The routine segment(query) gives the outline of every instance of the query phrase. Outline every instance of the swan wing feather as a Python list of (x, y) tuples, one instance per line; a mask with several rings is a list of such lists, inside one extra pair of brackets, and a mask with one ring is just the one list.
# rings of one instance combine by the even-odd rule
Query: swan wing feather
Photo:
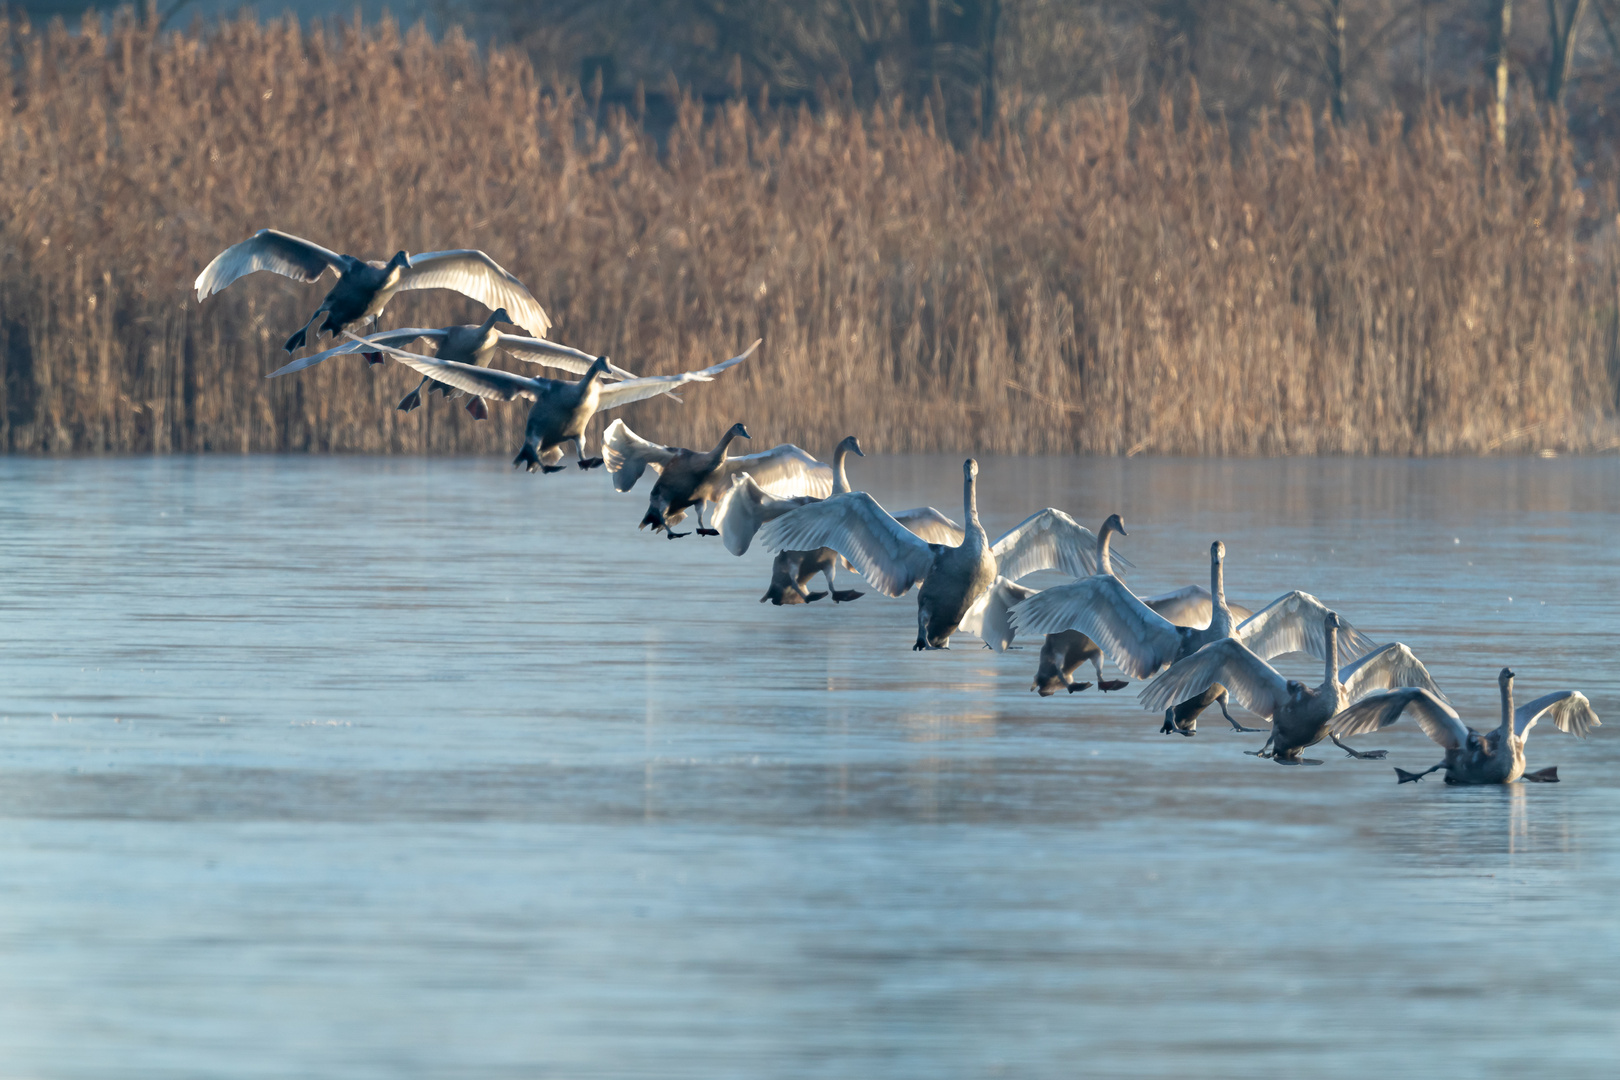
[(1051, 634), (1074, 628), (1092, 639), (1120, 669), (1135, 678), (1147, 678), (1175, 659), (1181, 640), (1176, 627), (1146, 605), (1113, 576), (1100, 574), (1043, 591), (1013, 612), (1014, 626), (1024, 634)]
[(993, 586), (971, 606), (959, 625), (960, 630), (977, 636), (994, 651), (1003, 652), (1013, 642), (1016, 632), (1009, 617), (1013, 607), (1037, 594), (1038, 590), (1020, 585), (1003, 576), (998, 576)]
[(626, 492), (631, 490), (649, 465), (659, 472), (678, 454), (678, 448), (658, 445), (641, 438), (628, 428), (622, 419), (615, 419), (603, 434), (604, 459), (616, 492)]
[(543, 337), (551, 327), (551, 320), (524, 284), (481, 250), (459, 249), (412, 255), (409, 267), (401, 271), (398, 288), (404, 290), (444, 288), (459, 292), (483, 304), (490, 310), (505, 308), (516, 324), (532, 335)]
[[(1296, 590), (1281, 596), (1237, 626), (1233, 634), (1260, 657), (1267, 660), (1291, 652), (1305, 652), (1318, 659), (1325, 659), (1326, 640), (1324, 622), (1329, 608), (1311, 594)], [(1342, 619), (1338, 634), (1338, 663), (1343, 664), (1355, 660), (1376, 648), (1376, 643)]]
[(759, 346), (761, 340), (757, 340), (742, 353), (707, 368), (670, 375), (634, 378), (603, 387), (599, 391), (598, 411), (604, 411), (670, 392), (692, 382), (711, 382), (714, 377), (747, 359)]
[(1550, 693), (1518, 707), (1514, 713), (1514, 732), (1522, 739), (1542, 717), (1552, 721), (1560, 731), (1572, 734), (1579, 738), (1585, 738), (1593, 727), (1601, 726), (1601, 722), (1585, 695), (1578, 691), (1564, 690)]
[(294, 360), (270, 373), (266, 378), (276, 378), (312, 367), (332, 357), (376, 349), (378, 345), (403, 348), (424, 337), (442, 340), (447, 332), (441, 329), (409, 328), (382, 332), (363, 338), (356, 338), (324, 351)]
[(781, 498), (807, 496), (820, 499), (831, 495), (833, 483), (833, 469), (794, 444), (781, 444), (766, 451), (729, 458), (716, 470), (720, 480), (725, 483), (730, 477), (746, 472), (765, 493)]
[[(578, 374), (584, 374), (598, 358), (582, 351), (541, 338), (504, 334), (499, 334), (498, 345), (517, 359)], [(608, 374), (619, 380), (637, 379), (635, 374), (609, 363)]]
[(1097, 536), (1061, 510), (1048, 507), (1036, 512), (1001, 536), (991, 547), (996, 558), (998, 573), (1014, 581), (1040, 570), (1054, 570), (1076, 579), (1096, 573)]
[(1256, 715), (1271, 717), (1289, 698), (1287, 680), (1271, 666), (1236, 639), (1228, 638), (1210, 643), (1191, 655), (1178, 661), (1141, 691), (1138, 698), (1146, 708), (1155, 711), (1166, 709), (1201, 694), (1216, 682), (1224, 685), (1234, 699)]
[(341, 275), (346, 265), (344, 257), (310, 241), (271, 229), (261, 229), (249, 239), (230, 246), (213, 259), (198, 276), (194, 285), (199, 302), (222, 290), (241, 277), (260, 270), (268, 270), (301, 282), (315, 282), (329, 267)]
[(747, 552), (755, 535), (763, 525), (786, 513), (817, 500), (807, 496), (780, 498), (772, 495), (759, 486), (750, 473), (744, 472), (732, 477), (732, 482), (719, 499), (711, 516), (711, 522), (720, 533), (725, 546), (733, 555), (742, 556)]
[(1442, 701), (1449, 700), (1434, 681), (1425, 666), (1404, 643), (1394, 642), (1380, 647), (1339, 670), (1339, 677), (1349, 701), (1355, 701), (1377, 691), (1401, 688), (1423, 688)]
[(1404, 714), (1410, 714), (1423, 731), (1437, 744), (1448, 750), (1460, 748), (1467, 742), (1469, 730), (1452, 707), (1422, 687), (1405, 687), (1368, 695), (1337, 714), (1330, 722), (1330, 730), (1334, 735), (1345, 738), (1376, 731), (1394, 723)]
[(893, 515), (895, 519), (912, 532), (926, 541), (948, 547), (956, 547), (962, 543), (965, 535), (963, 528), (943, 513), (930, 506), (899, 511)]
[[(521, 399), (536, 400), (555, 385), (552, 380), (532, 379), (506, 371), (424, 356), (372, 340), (367, 343), (370, 349), (388, 354), (407, 366), (441, 383), (486, 399), (508, 401)], [(345, 335), (355, 341), (367, 341), (345, 330)]]
[(935, 549), (892, 517), (866, 492), (847, 492), (792, 511), (765, 525), (758, 537), (770, 551), (805, 550), (828, 547), (838, 552), (875, 588), (889, 596), (899, 597), (927, 576), (935, 557)]

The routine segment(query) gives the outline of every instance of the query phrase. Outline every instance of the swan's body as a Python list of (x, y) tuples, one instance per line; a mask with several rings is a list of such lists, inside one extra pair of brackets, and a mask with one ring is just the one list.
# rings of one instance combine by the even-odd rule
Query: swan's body
[[(481, 324), (469, 324), (436, 329), (404, 328), (349, 340), (330, 349), (292, 361), (268, 375), (271, 379), (305, 370), (336, 356), (361, 352), (370, 362), (381, 363), (380, 345), (404, 350), (422, 338), (436, 342), (436, 359), (488, 368), (500, 349), (524, 361), (583, 375), (599, 357), (542, 339), (501, 333), (495, 329), (495, 323), (513, 321), (504, 308), (498, 308)], [(422, 388), (434, 380), (424, 374), (418, 385), (399, 402), (398, 410), (409, 412), (420, 406)], [(480, 420), (489, 415), (481, 397), (472, 396), (466, 409)], [(632, 372), (610, 365), (604, 377), (621, 380), (637, 378)], [(443, 382), (434, 384), (446, 398), (460, 394)]]
[[(1050, 633), (1076, 629), (1098, 643), (1121, 670), (1136, 678), (1147, 678), (1215, 641), (1235, 636), (1265, 660), (1290, 651), (1307, 651), (1321, 659), (1324, 655), (1320, 628), (1327, 609), (1315, 597), (1297, 591), (1286, 594), (1239, 624), (1224, 596), (1224, 544), (1216, 540), (1211, 546), (1210, 609), (1207, 624), (1181, 625), (1153, 610), (1111, 572), (1108, 549), (1112, 534), (1127, 535), (1118, 514), (1111, 515), (1098, 534), (1098, 572), (1081, 580), (1046, 590), (1013, 612), (1016, 628), (1027, 633)], [(1374, 643), (1354, 628), (1344, 627), (1345, 660), (1353, 659), (1372, 649)]]
[(275, 230), (261, 229), (252, 237), (226, 249), (206, 266), (194, 283), (199, 302), (248, 274), (265, 269), (304, 282), (315, 282), (330, 268), (339, 278), (307, 323), (286, 341), (285, 351), (292, 352), (306, 344), (308, 328), (324, 313), (325, 321), (317, 330), (335, 336), (357, 324), (377, 319), (397, 291), (447, 287), (493, 308), (503, 308), (517, 316), (512, 322), (542, 338), (552, 324), (542, 308), (524, 285), (481, 250), (454, 250), (411, 255), (401, 251), (385, 263), (338, 254), (312, 242)]
[[(1211, 643), (1192, 655), (1177, 662), (1145, 688), (1139, 698), (1149, 710), (1171, 709), (1203, 694), (1218, 682), (1249, 711), (1272, 720), (1271, 737), (1259, 753), (1285, 764), (1300, 764), (1302, 751), (1329, 735), (1329, 721), (1350, 703), (1374, 691), (1399, 686), (1419, 686), (1439, 696), (1440, 692), (1425, 668), (1404, 644), (1394, 643), (1380, 647), (1341, 669), (1334, 665), (1340, 620), (1331, 610), (1323, 617), (1325, 678), (1316, 689), (1285, 677), (1238, 639), (1229, 637)], [(1383, 757), (1384, 751), (1359, 753), (1333, 740), (1354, 757)]]
[(1527, 775), (1523, 750), (1530, 730), (1544, 716), (1560, 730), (1581, 738), (1601, 723), (1584, 694), (1570, 690), (1553, 692), (1515, 709), (1513, 703), (1513, 671), (1505, 667), (1499, 674), (1501, 721), (1497, 728), (1483, 733), (1465, 725), (1455, 710), (1425, 689), (1409, 688), (1373, 694), (1350, 706), (1331, 722), (1332, 734), (1347, 737), (1388, 727), (1405, 714), (1411, 714), (1423, 731), (1446, 751), (1444, 761), (1419, 774), (1396, 769), (1400, 783), (1414, 781), (1443, 768), (1445, 783), (1466, 785), (1505, 784), (1521, 779), (1543, 782), (1557, 782), (1556, 766)]
[(597, 413), (670, 392), (693, 382), (706, 382), (749, 357), (758, 346), (758, 340), (743, 353), (706, 369), (673, 375), (634, 378), (603, 386), (602, 377), (612, 368), (606, 357), (596, 357), (578, 382), (521, 376), (510, 372), (423, 356), (373, 342), (374, 346), (429, 378), (485, 399), (533, 401), (526, 424), (525, 442), (513, 463), (532, 472), (537, 468), (548, 473), (560, 471), (561, 445), (573, 442), (581, 470), (603, 465), (603, 459), (585, 457), (585, 428)]
[(896, 598), (918, 585), (919, 632), (914, 649), (946, 648), (951, 636), (976, 609), (987, 603), (998, 575), (1012, 581), (1041, 569), (1053, 569), (1073, 576), (1089, 572), (1095, 560), (1095, 537), (1062, 512), (1049, 508), (1030, 516), (991, 545), (977, 517), (975, 489), (976, 463), (970, 459), (964, 465), (964, 508), (968, 519), (959, 543), (929, 542), (883, 509), (869, 494), (852, 490), (788, 512), (768, 523), (760, 532), (762, 542), (773, 551), (803, 551), (827, 546), (842, 556), (879, 591)]
[(669, 527), (682, 521), (688, 508), (697, 511), (699, 535), (718, 535), (718, 531), (702, 525), (702, 504), (718, 501), (731, 486), (734, 477), (744, 472), (751, 473), (762, 487), (784, 497), (826, 495), (832, 486), (832, 470), (793, 444), (781, 444), (767, 451), (735, 457), (728, 456), (732, 440), (750, 437), (743, 424), (734, 424), (711, 450), (700, 451), (651, 443), (634, 434), (621, 420), (616, 420), (604, 435), (605, 456), (616, 491), (630, 491), (649, 465), (660, 474), (649, 496), (648, 509), (640, 525), (664, 532), (671, 539), (689, 534), (673, 532)]

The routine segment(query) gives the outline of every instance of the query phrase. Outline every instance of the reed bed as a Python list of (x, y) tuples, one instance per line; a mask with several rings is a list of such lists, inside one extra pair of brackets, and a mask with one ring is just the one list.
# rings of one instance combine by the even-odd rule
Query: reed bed
[[(13, 78), (0, 82), (0, 443), (16, 452), (318, 451), (512, 453), (525, 410), (497, 404), (484, 424), (439, 399), (412, 415), (392, 408), (415, 376), (345, 357), (289, 379), (263, 379), (325, 290), (260, 273), (199, 306), (189, 286), (208, 259), (261, 226), (278, 227), (361, 256), (480, 246), (527, 282), (557, 322), (551, 336), (650, 374), (710, 363), (763, 336), (762, 353), (713, 384), (626, 411), (630, 425), (659, 440), (706, 446), (733, 420), (746, 420), (759, 443), (790, 440), (820, 451), (848, 432), (881, 450), (1210, 454), (1449, 454), (1613, 447), (1619, 378), (1613, 192), (1580, 188), (1558, 121), (1526, 119), (1501, 153), (1482, 119), (1441, 109), (1340, 131), (1298, 111), (1262, 126), (1239, 152), (1192, 100), (1143, 126), (1116, 96), (1045, 110), (1011, 95), (990, 138), (954, 145), (926, 113), (781, 110), (742, 99), (708, 113), (689, 101), (662, 148), (622, 112), (598, 116), (576, 95), (548, 90), (521, 56), (384, 25), (306, 32), (290, 21), (224, 23), (206, 33), (164, 34), (128, 12), (75, 33), (0, 23)], [(411, 293), (395, 299), (384, 325), (444, 325), (481, 319), (477, 305), (447, 293)]]

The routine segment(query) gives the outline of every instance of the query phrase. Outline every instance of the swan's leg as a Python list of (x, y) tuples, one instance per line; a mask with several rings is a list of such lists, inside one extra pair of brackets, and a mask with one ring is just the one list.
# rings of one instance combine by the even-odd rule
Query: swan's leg
[(1273, 730), (1259, 751), (1244, 751), (1247, 755), (1265, 758), (1273, 756), (1272, 749), (1274, 745), (1275, 735), (1275, 730)]
[(605, 461), (600, 457), (589, 458), (585, 456), (585, 444), (583, 436), (573, 440), (575, 445), (579, 469), (584, 470), (602, 466)]
[(547, 472), (552, 470), (542, 465), (535, 440), (526, 440), (513, 462), (514, 467), (527, 466), (526, 471), (531, 472), (544, 468)]
[(1115, 691), (1123, 689), (1129, 685), (1129, 681), (1104, 679), (1101, 664), (1101, 654), (1092, 657), (1092, 662), (1096, 675), (1096, 687), (1103, 692)]
[(1416, 773), (1408, 772), (1397, 767), (1394, 767), (1398, 777), (1398, 783), (1414, 782), (1420, 780), (1427, 775), (1445, 767), (1443, 762), (1426, 770)]
[(913, 651), (922, 651), (930, 648), (927, 636), (928, 610), (923, 604), (919, 603), (918, 610), (918, 635), (913, 647)]
[(1364, 752), (1357, 751), (1340, 741), (1336, 735), (1330, 733), (1330, 738), (1333, 743), (1352, 757), (1357, 759), (1378, 760), (1387, 757), (1388, 750), (1379, 750)]
[(310, 327), (327, 309), (323, 306), (316, 311), (303, 326), (288, 339), (284, 346), (285, 351), (291, 353), (304, 346), (307, 342), (307, 333)]
[(429, 377), (423, 376), (419, 384), (400, 401), (397, 407), (397, 411), (410, 412), (420, 407), (422, 403), (421, 396), (422, 389), (430, 382)]
[(1216, 699), (1224, 715), (1235, 731), (1246, 733), (1257, 733), (1268, 729), (1245, 727), (1236, 721), (1230, 714), (1227, 707), (1228, 695), (1224, 692)]
[(829, 587), (828, 593), (833, 599), (835, 603), (849, 602), (859, 598), (864, 594), (855, 590), (838, 590), (835, 585), (835, 576), (838, 559), (834, 558), (823, 567), (822, 572), (826, 579)]
[(718, 530), (704, 526), (702, 516), (704, 505), (704, 500), (700, 499), (694, 506), (694, 511), (697, 517), (698, 525), (696, 531), (699, 536), (716, 536), (720, 535)]

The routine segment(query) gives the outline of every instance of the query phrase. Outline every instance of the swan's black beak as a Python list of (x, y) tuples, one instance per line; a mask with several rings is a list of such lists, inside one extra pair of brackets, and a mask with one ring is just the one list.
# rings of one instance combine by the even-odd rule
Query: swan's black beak
[(751, 440), (751, 435), (744, 425), (738, 425), (740, 437)]

